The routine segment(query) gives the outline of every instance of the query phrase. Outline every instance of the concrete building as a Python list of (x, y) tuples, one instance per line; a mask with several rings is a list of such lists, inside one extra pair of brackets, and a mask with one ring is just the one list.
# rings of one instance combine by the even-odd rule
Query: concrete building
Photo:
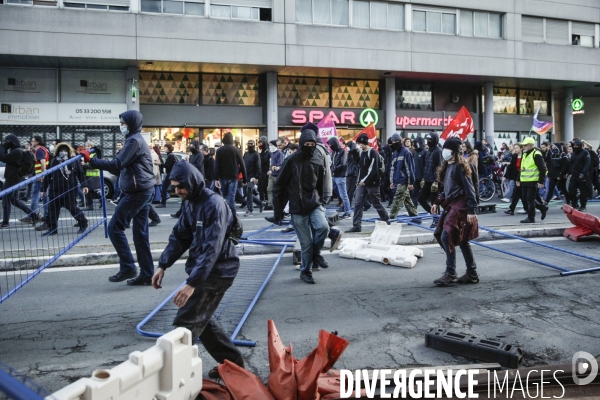
[(373, 119), (383, 141), (397, 131), (410, 138), (433, 130), (440, 131), (463, 105), (474, 117), (477, 139), (485, 136), (496, 145), (518, 141), (529, 134), (534, 113), (539, 109), (539, 120), (554, 121), (552, 134), (534, 137), (539, 140), (564, 141), (580, 136), (597, 147), (600, 139), (597, 129), (600, 107), (600, 0), (453, 0), (359, 1), (355, 0), (0, 0), (0, 102), (0, 130), (28, 138), (35, 132), (44, 134), (48, 140), (60, 139), (79, 144), (89, 139), (102, 143), (109, 157), (119, 136), (117, 114), (127, 109), (138, 109), (144, 114), (145, 126), (155, 140), (174, 142), (183, 150), (187, 140), (200, 137), (211, 146), (229, 129), (242, 144), (263, 134), (272, 139), (282, 135), (296, 138), (301, 124), (332, 115), (342, 136), (351, 138)]

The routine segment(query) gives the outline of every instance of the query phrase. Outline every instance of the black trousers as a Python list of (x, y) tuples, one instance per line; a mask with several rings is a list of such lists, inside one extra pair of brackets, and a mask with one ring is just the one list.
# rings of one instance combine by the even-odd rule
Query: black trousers
[(65, 208), (78, 223), (80, 228), (87, 228), (88, 224), (88, 221), (81, 209), (77, 206), (76, 191), (70, 191), (65, 194), (54, 197), (51, 196), (49, 200), (48, 207), (49, 216), (46, 222), (49, 231), (57, 229), (61, 208)]
[(552, 199), (555, 187), (559, 187), (558, 188), (561, 194), (568, 198), (566, 194), (565, 181), (564, 179), (552, 179), (552, 177), (549, 181), (549, 189), (547, 194), (546, 192), (546, 197), (545, 201), (548, 202)]
[(380, 194), (380, 186), (372, 187), (358, 185), (355, 196), (355, 202), (353, 222), (353, 226), (360, 229), (363, 215), (364, 204), (367, 197), (370, 199), (374, 207), (383, 221), (387, 221), (389, 219), (389, 215), (381, 203)]
[(348, 197), (351, 205), (353, 204), (354, 195), (356, 190), (358, 178), (357, 176), (347, 176), (346, 179), (346, 184)]
[(582, 208), (586, 208), (588, 197), (588, 180), (582, 180), (577, 176), (571, 176), (568, 189), (569, 195), (570, 204), (574, 206), (577, 202), (577, 189), (579, 189), (579, 198)]
[(535, 213), (536, 207), (538, 210), (542, 210), (546, 207), (542, 202), (536, 182), (534, 185), (529, 185), (523, 186), (523, 183), (521, 183), (522, 197), (524, 205), (524, 208), (527, 212), (528, 218), (533, 220), (535, 217), (536, 211)]
[(174, 326), (188, 328), (192, 333), (192, 338), (195, 340), (199, 337), (203, 345), (211, 356), (219, 363), (223, 363), (224, 359), (234, 362), (242, 355), (219, 324), (213, 317), (225, 293), (233, 283), (234, 278), (209, 278), (194, 289), (194, 292), (183, 307), (179, 309), (173, 323)]
[(425, 211), (429, 213), (431, 212), (431, 206), (435, 201), (438, 195), (438, 192), (432, 192), (431, 189), (433, 182), (425, 182), (419, 193), (418, 201)]
[(258, 188), (260, 199), (263, 201), (268, 201), (268, 176), (266, 172), (261, 172), (261, 175), (259, 179)]
[(418, 180), (416, 180), (413, 186), (413, 190), (410, 193), (411, 199), (416, 208), (419, 205), (418, 201), (421, 189), (421, 185), (422, 179)]
[[(32, 209), (18, 199), (18, 192), (13, 192), (6, 195), (2, 198), (3, 214), (3, 224), (8, 224), (10, 219), (11, 205), (13, 205), (23, 211), (29, 217), (33, 217), (33, 213)], [(7, 183), (3, 189), (7, 189), (12, 186), (17, 184), (16, 183), (10, 184)]]

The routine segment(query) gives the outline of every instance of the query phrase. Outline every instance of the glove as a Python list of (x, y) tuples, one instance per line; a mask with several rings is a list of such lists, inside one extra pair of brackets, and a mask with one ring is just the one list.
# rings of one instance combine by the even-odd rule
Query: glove
[(101, 148), (97, 147), (95, 147), (94, 146), (93, 151), (96, 155), (97, 158), (102, 158), (102, 152)]

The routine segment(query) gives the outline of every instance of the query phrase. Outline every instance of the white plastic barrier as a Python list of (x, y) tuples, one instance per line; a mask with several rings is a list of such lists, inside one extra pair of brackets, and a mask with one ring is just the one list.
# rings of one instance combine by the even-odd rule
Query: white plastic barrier
[(366, 239), (343, 239), (340, 244), (339, 253), (340, 257), (360, 259), (367, 261), (373, 261), (406, 268), (412, 268), (416, 265), (418, 258), (423, 258), (423, 251), (413, 246), (405, 246), (396, 244), (399, 240), (402, 228), (400, 224), (393, 223), (388, 226), (384, 221), (378, 221), (370, 238)]
[(202, 361), (198, 356), (198, 346), (193, 344), (191, 332), (184, 328), (178, 328), (158, 338), (156, 345), (144, 352), (136, 351), (129, 355), (129, 360), (109, 370), (98, 370), (94, 371), (91, 378), (83, 378), (47, 397), (46, 400), (123, 400), (127, 399), (144, 400), (184, 400), (195, 399), (202, 388)]

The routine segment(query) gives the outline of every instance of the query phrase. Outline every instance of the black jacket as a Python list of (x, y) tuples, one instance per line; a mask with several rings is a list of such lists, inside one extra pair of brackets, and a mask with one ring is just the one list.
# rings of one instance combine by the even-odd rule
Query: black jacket
[(443, 199), (447, 201), (459, 198), (459, 197), (466, 196), (467, 200), (468, 212), (471, 215), (476, 214), (477, 207), (479, 202), (479, 188), (477, 170), (473, 164), (469, 164), (472, 172), (470, 180), (458, 163), (454, 163), (452, 164), (448, 164), (442, 183), (443, 191), (438, 195), (438, 199)]
[(239, 268), (239, 259), (234, 243), (227, 237), (234, 221), (232, 211), (223, 198), (205, 187), (204, 178), (196, 168), (185, 162), (175, 164), (170, 178), (186, 185), (190, 193), (190, 198), (183, 201), (181, 215), (174, 227), (169, 239), (167, 246), (160, 257), (158, 267), (165, 270), (174, 264), (189, 248), (189, 255), (185, 265), (185, 269), (189, 276), (186, 283), (195, 288), (208, 278), (235, 278)]
[(566, 174), (566, 169), (569, 161), (567, 155), (559, 152), (560, 153), (552, 154), (552, 152), (547, 164), (548, 170), (548, 178), (553, 179), (562, 178), (563, 175)]
[[(308, 215), (322, 204), (324, 177), (325, 173), (322, 157), (318, 154), (315, 146), (315, 153), (312, 158), (307, 160), (303, 156), (300, 150), (285, 159), (273, 189), (273, 194), (274, 214), (275, 218), (281, 220), (283, 217), (283, 211), (287, 201), (289, 201), (289, 214)], [(307, 141), (312, 141), (317, 142), (317, 137), (316, 132), (309, 130), (304, 130), (301, 134), (299, 144), (301, 149)]]
[(511, 158), (510, 164), (507, 166), (506, 171), (504, 177), (508, 180), (510, 180), (519, 181), (520, 175), (520, 170), (518, 170), (516, 165), (518, 159), (523, 159), (517, 156), (517, 154), (513, 154)]
[(168, 153), (164, 165), (165, 171), (167, 175), (170, 175), (171, 172), (173, 167), (177, 161), (177, 159), (175, 155), (171, 153)]
[(269, 144), (268, 140), (266, 136), (261, 136), (259, 141), (263, 143), (263, 147), (260, 151), (261, 165), (261, 174), (266, 175), (270, 168), (271, 154), (270, 150), (269, 149)]
[(20, 143), (18, 139), (15, 135), (10, 134), (6, 136), (5, 140), (0, 148), (0, 160), (6, 164), (5, 171), (5, 182), (4, 187), (5, 189), (22, 181), (23, 179), (20, 174), (20, 169), (23, 163), (23, 151), (20, 147)]
[(350, 141), (348, 144), (348, 148), (349, 150), (347, 160), (348, 160), (347, 165), (347, 176), (351, 176), (358, 177), (359, 173), (360, 151), (354, 141)]
[[(64, 194), (75, 199), (77, 191), (78, 182), (82, 184), (82, 187), (87, 187), (87, 182), (84, 171), (79, 161), (76, 161), (52, 173), (45, 176), (43, 187), (43, 191), (48, 193), (48, 194), (51, 199)], [(48, 168), (49, 169), (59, 165), (60, 161), (55, 157)]]
[(442, 161), (442, 151), (438, 145), (439, 139), (437, 133), (432, 132), (427, 135), (431, 138), (427, 140), (429, 148), (427, 151), (424, 170), (423, 174), (423, 178), (425, 182), (430, 183), (437, 181), (437, 168), (441, 165)]
[(215, 160), (215, 179), (233, 180), (238, 182), (238, 176), (241, 171), (242, 174), (242, 183), (247, 183), (247, 176), (244, 161), (240, 150), (232, 144), (225, 144), (216, 151)]
[(419, 146), (415, 148), (415, 152), (413, 157), (414, 161), (414, 168), (415, 180), (419, 181), (423, 179), (427, 152), (424, 147), (424, 139), (418, 136), (415, 140), (415, 146)]
[(259, 153), (254, 150), (252, 151), (248, 150), (243, 157), (246, 172), (248, 179), (254, 178), (258, 179), (261, 175), (261, 159)]
[(212, 155), (208, 154), (208, 155), (204, 157), (204, 162), (205, 180), (208, 180), (213, 181), (215, 178), (215, 171), (214, 173), (215, 165), (215, 161)]
[(204, 157), (202, 153), (196, 148), (190, 148), (192, 154), (190, 158), (189, 162), (197, 168), (203, 176), (205, 175), (204, 164)]
[(92, 168), (104, 170), (108, 171), (114, 175), (120, 175), (119, 182), (119, 187), (122, 192), (126, 193), (135, 193), (147, 190), (155, 186), (156, 182), (153, 170), (153, 162), (149, 146), (141, 135), (142, 121), (142, 114), (134, 110), (130, 110), (119, 115), (127, 124), (129, 131), (127, 135), (122, 149), (116, 157), (112, 160), (100, 159), (96, 157), (90, 159), (89, 166)]
[(331, 169), (332, 177), (346, 177), (348, 160), (348, 156), (344, 148), (340, 147), (338, 137), (333, 137), (328, 140), (328, 143), (332, 150), (331, 157), (332, 162), (331, 165)]
[(379, 186), (381, 181), (379, 174), (380, 162), (379, 155), (372, 147), (367, 151), (362, 151), (360, 156), (359, 171), (359, 183), (365, 183), (365, 186), (370, 187), (375, 187)]
[(591, 161), (590, 157), (589, 152), (584, 149), (580, 148), (578, 151), (574, 151), (569, 162), (568, 174), (578, 177), (582, 173), (586, 178), (590, 169)]

